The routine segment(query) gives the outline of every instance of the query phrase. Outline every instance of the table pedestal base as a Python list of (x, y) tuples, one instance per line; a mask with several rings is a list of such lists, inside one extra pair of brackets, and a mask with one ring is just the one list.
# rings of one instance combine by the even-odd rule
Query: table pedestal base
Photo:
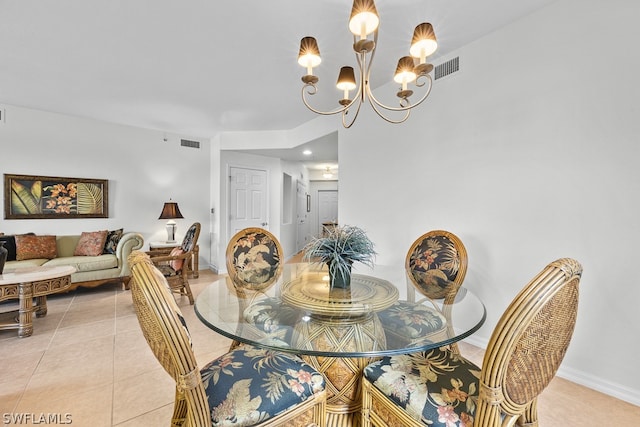
[[(340, 352), (354, 352), (382, 350), (386, 348), (385, 334), (377, 315), (370, 313), (363, 316), (341, 319), (333, 317), (327, 319), (313, 314), (308, 322), (302, 322), (296, 327), (294, 341), (299, 348), (305, 348), (310, 350)], [(301, 356), (325, 376), (327, 395), (327, 427), (360, 425), (361, 399), (361, 389), (360, 384), (363, 368), (377, 358), (357, 357), (341, 357)]]

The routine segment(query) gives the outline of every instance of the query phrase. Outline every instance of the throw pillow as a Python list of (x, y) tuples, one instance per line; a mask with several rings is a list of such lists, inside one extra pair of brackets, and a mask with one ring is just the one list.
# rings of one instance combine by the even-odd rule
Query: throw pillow
[(82, 232), (74, 252), (74, 256), (97, 256), (102, 254), (103, 252), (108, 231), (106, 229), (102, 231), (88, 232)]
[(12, 261), (16, 260), (16, 241), (15, 236), (11, 235), (0, 235), (0, 241), (4, 243), (4, 248), (7, 249), (8, 253), (7, 257), (7, 261)]
[[(181, 270), (183, 266), (184, 262), (184, 259), (175, 259), (177, 260), (173, 260), (169, 261), (170, 268), (171, 267), (177, 272)], [(170, 252), (170, 256), (174, 256), (181, 255), (185, 253), (180, 247), (176, 247)]]
[(15, 235), (16, 245), (16, 260), (22, 260), (43, 258), (50, 259), (55, 258), (57, 254), (56, 237), (52, 235), (39, 236), (33, 235)]
[(117, 246), (119, 242), (123, 235), (123, 229), (109, 231), (107, 234), (106, 241), (104, 247), (103, 253), (108, 254), (115, 254)]

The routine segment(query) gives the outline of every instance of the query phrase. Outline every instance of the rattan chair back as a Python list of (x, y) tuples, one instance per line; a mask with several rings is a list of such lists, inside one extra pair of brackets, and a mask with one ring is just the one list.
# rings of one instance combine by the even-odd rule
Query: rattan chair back
[(492, 426), (503, 425), (504, 417), (514, 420), (522, 416), (528, 423), (537, 423), (536, 398), (554, 377), (563, 359), (572, 336), (577, 316), (578, 300), (578, 288), (583, 268), (576, 260), (566, 258), (553, 261), (535, 277), (516, 297), (500, 319), (489, 342), (484, 358), (481, 376), (478, 405), (475, 426)]
[(180, 310), (172, 296), (166, 279), (153, 265), (148, 255), (139, 251), (134, 251), (129, 257), (132, 273), (131, 290), (135, 311), (145, 338), (152, 351), (164, 369), (176, 381), (176, 397), (172, 425), (202, 427), (211, 425), (208, 401), (201, 379), (197, 363), (191, 345), (190, 337)]

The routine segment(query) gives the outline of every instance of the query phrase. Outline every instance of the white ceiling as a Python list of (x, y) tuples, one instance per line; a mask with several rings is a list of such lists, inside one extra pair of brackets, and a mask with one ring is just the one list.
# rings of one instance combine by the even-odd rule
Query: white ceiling
[[(300, 102), (301, 76), (306, 72), (296, 62), (300, 38), (311, 34), (318, 39), (323, 61), (316, 73), (321, 78), (317, 102), (319, 109), (334, 109), (339, 94), (334, 85), (340, 65), (356, 65), (347, 24), (352, 1), (348, 0), (239, 0), (231, 1), (195, 0), (0, 0), (0, 103), (74, 115), (205, 138), (222, 131), (291, 129), (316, 117)], [(372, 74), (372, 85), (376, 87), (390, 81), (398, 58), (407, 54), (412, 31), (417, 24), (427, 21), (434, 25), (440, 48), (432, 58), (433, 63), (460, 47), (556, 0), (376, 0), (381, 20), (377, 52)]]

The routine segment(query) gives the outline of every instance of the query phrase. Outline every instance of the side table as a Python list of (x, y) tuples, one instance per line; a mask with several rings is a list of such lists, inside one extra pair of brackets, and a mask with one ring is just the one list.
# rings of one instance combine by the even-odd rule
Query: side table
[[(149, 242), (149, 247), (151, 256), (168, 255), (171, 251), (173, 249), (180, 246), (182, 242), (175, 242), (171, 243), (163, 242)], [(194, 278), (199, 278), (199, 246), (196, 244), (195, 248), (194, 248), (192, 257), (187, 264), (188, 271), (190, 276)]]
[[(56, 266), (50, 267), (40, 266), (12, 270), (7, 269), (0, 276), (0, 301), (12, 299), (19, 299), (19, 311), (13, 311), (2, 313), (3, 317), (9, 317), (9, 321), (0, 321), (0, 329), (18, 329), (18, 337), (30, 337), (33, 332), (33, 311), (37, 317), (44, 317), (47, 313), (46, 296), (55, 293), (67, 290), (71, 284), (71, 274), (75, 272), (75, 268), (71, 266)], [(32, 305), (35, 297), (36, 305)]]

